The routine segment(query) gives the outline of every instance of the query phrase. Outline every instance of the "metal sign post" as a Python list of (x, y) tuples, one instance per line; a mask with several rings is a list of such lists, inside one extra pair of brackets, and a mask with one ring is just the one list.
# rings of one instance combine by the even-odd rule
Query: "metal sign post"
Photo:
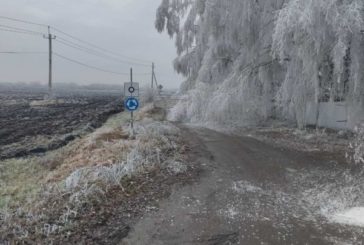
[[(129, 92), (132, 91), (133, 93), (134, 89), (132, 89), (133, 87), (133, 70), (131, 67), (130, 72), (130, 76), (131, 86), (128, 90)], [(133, 115), (133, 111), (131, 111), (131, 124), (132, 136), (134, 136), (134, 122)], [(134, 94), (132, 93), (131, 93), (132, 95)]]
[(139, 83), (134, 83), (133, 80), (133, 71), (131, 67), (130, 72), (130, 83), (125, 83), (124, 86), (124, 97), (126, 98), (125, 102), (125, 106), (128, 111), (130, 111), (131, 115), (131, 124), (130, 122), (131, 128), (132, 136), (134, 136), (134, 111), (136, 111), (139, 107), (139, 101), (137, 97), (139, 96)]

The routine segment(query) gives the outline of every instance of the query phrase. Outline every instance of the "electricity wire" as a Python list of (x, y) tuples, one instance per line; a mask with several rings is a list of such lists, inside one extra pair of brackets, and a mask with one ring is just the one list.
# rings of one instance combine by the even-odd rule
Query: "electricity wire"
[(61, 37), (58, 37), (58, 39), (59, 40), (55, 39), (56, 42), (61, 43), (61, 44), (72, 48), (98, 57), (114, 61), (125, 64), (148, 67), (151, 65), (142, 64), (124, 60), (119, 59), (106, 54), (100, 52), (89, 48), (70, 41)]
[[(53, 54), (57, 57), (70, 62), (86, 67), (92, 69), (100, 71), (107, 73), (119, 75), (125, 76), (129, 76), (129, 73), (123, 73), (109, 70), (101, 68), (91, 65), (87, 64), (77, 60), (64, 56), (55, 52)], [(149, 75), (149, 73), (138, 73), (140, 74), (135, 74), (138, 75)]]
[(28, 24), (40, 26), (45, 27), (47, 27), (47, 25), (33, 22), (28, 21), (15, 18), (8, 17), (4, 16), (0, 16), (0, 19), (4, 19), (17, 22)]
[(43, 34), (40, 33), (27, 31), (23, 31), (12, 29), (0, 28), (0, 31), (10, 32), (15, 33), (22, 34), (26, 34), (35, 36), (39, 36)]
[[(113, 51), (84, 40), (68, 33), (58, 28), (52, 27), (52, 31), (53, 30), (70, 38), (82, 44), (97, 50), (92, 50), (92, 52), (96, 52), (100, 53), (102, 52), (104, 56), (109, 56), (109, 60), (114, 55), (113, 59), (116, 60), (116, 59), (124, 63), (128, 63), (134, 65), (145, 66), (149, 66), (152, 61), (134, 58), (130, 57), (117, 53)], [(37, 32), (30, 30), (15, 27), (0, 25), (9, 29), (0, 28), (1, 31), (6, 31), (24, 34), (43, 35), (43, 33)], [(1, 19), (27, 24), (34, 25), (44, 27), (50, 27), (47, 25), (43, 24), (15, 18), (4, 16), (0, 16), (0, 20)], [(121, 58), (129, 60), (129, 61), (119, 59), (117, 58)]]
[(45, 54), (48, 52), (40, 51), (0, 51), (1, 54)]
[(62, 34), (79, 42), (80, 42), (104, 52), (112, 55), (121, 57), (132, 60), (138, 61), (145, 65), (152, 63), (152, 61), (145, 60), (141, 59), (134, 58), (119, 54), (115, 52), (104, 48), (87, 41), (81, 39), (59, 29), (54, 27), (51, 28), (54, 30)]

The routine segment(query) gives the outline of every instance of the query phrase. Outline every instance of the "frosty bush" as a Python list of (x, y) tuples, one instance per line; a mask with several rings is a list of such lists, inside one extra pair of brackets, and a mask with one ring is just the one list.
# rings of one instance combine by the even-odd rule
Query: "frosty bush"
[(364, 42), (360, 30), (364, 28), (363, 24), (364, 2), (360, 0), (284, 0), (262, 1), (238, 0), (223, 1), (219, 0), (163, 0), (157, 12), (156, 27), (159, 32), (166, 30), (170, 36), (174, 37), (178, 56), (174, 63), (175, 70), (186, 77), (186, 82), (180, 87), (187, 97), (172, 110), (172, 118), (204, 123), (208, 122), (220, 125), (232, 124), (245, 125), (257, 124), (271, 117), (277, 117), (294, 121), (302, 128), (305, 124), (305, 114), (307, 102), (331, 101), (346, 100), (354, 106), (360, 103), (360, 97), (363, 93), (364, 70), (362, 68), (364, 61)]
[(187, 112), (186, 110), (187, 106), (186, 104), (188, 101), (188, 96), (183, 96), (174, 107), (171, 108), (168, 114), (167, 119), (170, 121), (178, 122), (179, 120), (180, 122), (186, 120), (187, 116)]
[(154, 102), (157, 95), (157, 91), (154, 89), (148, 87), (144, 87), (146, 88), (143, 88), (141, 96), (141, 100), (143, 104), (146, 104)]
[[(78, 205), (91, 200), (98, 202), (109, 188), (117, 186), (123, 188), (121, 184), (123, 178), (132, 176), (139, 173), (150, 170), (156, 167), (164, 168), (174, 170), (170, 172), (177, 174), (184, 171), (182, 160), (182, 156), (180, 156), (178, 144), (180, 140), (180, 130), (176, 127), (169, 123), (165, 123), (153, 121), (146, 124), (142, 123), (136, 125), (136, 140), (128, 147), (129, 151), (127, 155), (126, 160), (119, 163), (108, 166), (97, 166), (81, 168), (73, 172), (65, 181), (64, 186), (66, 192), (71, 193), (70, 202)], [(176, 162), (180, 163), (177, 168)]]
[(354, 140), (350, 145), (350, 151), (353, 153), (349, 155), (348, 154), (349, 160), (353, 160), (355, 163), (360, 164), (358, 163), (364, 164), (364, 124), (361, 124), (361, 125), (355, 128), (355, 130), (356, 136)]

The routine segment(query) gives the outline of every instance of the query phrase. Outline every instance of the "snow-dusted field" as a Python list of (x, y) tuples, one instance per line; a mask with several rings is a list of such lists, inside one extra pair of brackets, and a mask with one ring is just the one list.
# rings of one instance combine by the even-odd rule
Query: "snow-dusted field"
[(44, 101), (44, 97), (47, 95), (45, 87), (27, 85), (19, 85), (10, 87), (0, 83), (0, 159), (7, 159), (17, 157), (25, 157), (31, 155), (41, 155), (48, 151), (57, 149), (62, 147), (81, 135), (101, 126), (107, 119), (111, 115), (121, 112), (123, 109), (122, 102), (119, 97), (120, 95), (113, 91), (89, 90), (83, 88), (75, 89), (56, 90), (54, 99)]

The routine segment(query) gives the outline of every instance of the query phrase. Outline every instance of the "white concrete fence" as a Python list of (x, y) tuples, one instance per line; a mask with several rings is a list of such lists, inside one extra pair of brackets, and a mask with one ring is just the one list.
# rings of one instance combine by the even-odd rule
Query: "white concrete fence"
[(309, 102), (306, 107), (306, 113), (305, 117), (307, 125), (316, 125), (316, 124), (320, 127), (324, 127), (336, 129), (352, 129), (361, 122), (364, 118), (364, 108), (355, 108), (349, 105), (345, 102), (327, 102), (319, 103), (317, 108), (317, 103)]

